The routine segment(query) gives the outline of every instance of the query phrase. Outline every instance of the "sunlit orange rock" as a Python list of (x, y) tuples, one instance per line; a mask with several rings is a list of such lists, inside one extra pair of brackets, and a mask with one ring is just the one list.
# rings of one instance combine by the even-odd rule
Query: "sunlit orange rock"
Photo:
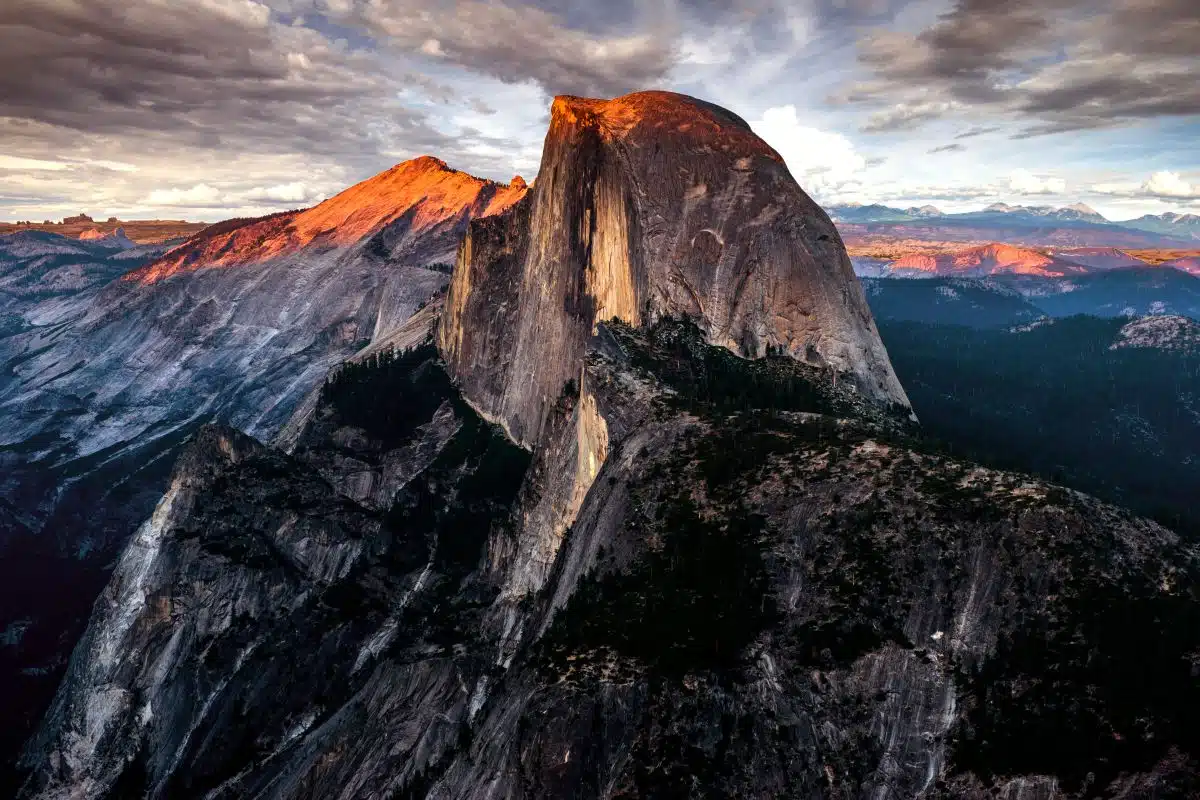
[(893, 262), (890, 269), (894, 272), (920, 272), (932, 275), (963, 275), (978, 276), (998, 274), (1015, 274), (1057, 277), (1085, 272), (1085, 268), (1066, 260), (1057, 258), (1038, 251), (999, 243), (992, 243), (951, 253), (906, 255)]
[(253, 264), (311, 248), (344, 248), (356, 244), (405, 216), (410, 234), (416, 234), (451, 221), (490, 216), (505, 210), (522, 198), (528, 189), (522, 179), (506, 186), (452, 169), (439, 159), (425, 156), (405, 162), (356, 185), (311, 208), (249, 220), (231, 220), (210, 227), (148, 266), (126, 277), (149, 284), (179, 272), (207, 268)]

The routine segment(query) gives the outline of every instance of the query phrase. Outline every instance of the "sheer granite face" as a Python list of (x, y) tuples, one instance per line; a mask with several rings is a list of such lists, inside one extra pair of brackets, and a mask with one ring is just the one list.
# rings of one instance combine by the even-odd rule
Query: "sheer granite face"
[(697, 99), (665, 92), (644, 92), (606, 101), (561, 96), (554, 101), (538, 179), (528, 197), (505, 215), (473, 225), (460, 254), (438, 340), (451, 370), (472, 402), (527, 446), (538, 441), (546, 411), (566, 381), (577, 377), (585, 344), (599, 322), (615, 318), (639, 327), (665, 317), (687, 317), (697, 322), (709, 341), (750, 359), (781, 350), (802, 361), (841, 373), (865, 395), (882, 405), (909, 405), (888, 359), (838, 233), (827, 216), (797, 185), (778, 155), (733, 114)]

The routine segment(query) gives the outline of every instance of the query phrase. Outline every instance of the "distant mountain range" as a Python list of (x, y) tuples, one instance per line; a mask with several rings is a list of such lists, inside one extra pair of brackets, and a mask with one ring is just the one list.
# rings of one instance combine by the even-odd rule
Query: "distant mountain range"
[(125, 221), (112, 217), (104, 221), (96, 221), (86, 214), (80, 214), (55, 222), (48, 220), (42, 222), (22, 221), (15, 223), (0, 222), (0, 236), (23, 231), (38, 231), (57, 234), (66, 237), (88, 240), (102, 239), (117, 234), (139, 244), (159, 243), (189, 237), (208, 227), (208, 223), (177, 220), (131, 220)]
[(1179, 255), (1179, 251), (1138, 251), (1139, 255), (1114, 247), (1072, 247), (1034, 248), (996, 242), (958, 248), (941, 243), (924, 247), (919, 243), (904, 242), (890, 245), (882, 244), (867, 250), (895, 254), (891, 257), (851, 256), (855, 271), (861, 277), (929, 278), (934, 277), (984, 277), (998, 275), (1019, 275), (1055, 278), (1093, 274), (1107, 271), (1133, 269), (1173, 269), (1200, 278), (1200, 255)]
[(888, 271), (895, 277), (923, 277), (929, 275), (951, 275), (975, 277), (1006, 273), (1036, 275), (1044, 277), (1060, 277), (1087, 273), (1090, 269), (1071, 260), (1005, 244), (993, 243), (954, 252), (934, 255), (920, 254), (906, 255), (891, 263)]
[(848, 244), (872, 235), (887, 234), (898, 237), (948, 241), (973, 240), (996, 240), (1023, 245), (1146, 247), (1195, 246), (1200, 240), (1200, 215), (1169, 212), (1122, 221), (1109, 220), (1086, 204), (1079, 203), (1060, 208), (1045, 206), (1019, 206), (997, 203), (978, 211), (946, 213), (931, 205), (901, 209), (882, 205), (834, 205), (826, 209), (839, 226)]
[(1182, 232), (1187, 232), (1192, 239), (1200, 239), (1200, 215), (1192, 214), (1179, 214), (1170, 212), (1159, 215), (1145, 215), (1136, 219), (1114, 223), (1124, 227), (1133, 228), (1175, 236)]
[(1011, 217), (1029, 217), (1039, 219), (1048, 219), (1068, 221), (1082, 221), (1104, 223), (1109, 222), (1106, 218), (1089, 206), (1083, 203), (1078, 203), (1060, 208), (1055, 208), (1047, 206), (1032, 206), (1010, 205), (1003, 203), (995, 203), (987, 207), (981, 212), (966, 212), (970, 214), (984, 214), (988, 215), (1001, 214)]
[(925, 280), (867, 277), (861, 279), (874, 316), (881, 321), (900, 321), (985, 328), (999, 328), (1024, 325), (1042, 318), (1059, 318), (1082, 314), (1107, 318), (1176, 315), (1200, 321), (1200, 278), (1172, 269), (1146, 267), (1114, 270), (1061, 278), (1019, 274), (995, 274), (984, 278), (936, 277)]
[(1026, 221), (1043, 225), (1047, 220), (1103, 224), (1172, 235), (1186, 234), (1193, 238), (1200, 238), (1200, 215), (1169, 212), (1158, 215), (1148, 215), (1124, 221), (1110, 220), (1086, 204), (1078, 203), (1063, 207), (1010, 205), (1005, 203), (994, 203), (978, 211), (947, 213), (932, 205), (901, 209), (878, 204), (866, 205), (852, 203), (829, 206), (827, 210), (835, 221), (850, 222), (887, 222), (937, 218), (945, 220), (972, 220), (1001, 218), (1007, 222)]

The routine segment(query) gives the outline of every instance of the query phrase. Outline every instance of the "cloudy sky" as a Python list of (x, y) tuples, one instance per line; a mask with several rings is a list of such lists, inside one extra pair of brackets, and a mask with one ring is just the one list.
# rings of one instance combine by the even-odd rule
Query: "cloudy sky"
[(0, 5), (0, 220), (56, 218), (83, 210), (96, 217), (218, 219), (305, 206), (405, 159), (429, 152), (466, 171), (499, 179), (535, 175), (551, 96), (563, 93), (608, 97), (643, 88), (668, 88), (708, 99), (741, 114), (783, 155), (800, 183), (821, 202), (934, 203), (948, 211), (976, 208), (990, 202), (1060, 205), (1082, 200), (1115, 219), (1165, 211), (1200, 211), (1200, 2), (1193, 0), (314, 0), (1, 0)]

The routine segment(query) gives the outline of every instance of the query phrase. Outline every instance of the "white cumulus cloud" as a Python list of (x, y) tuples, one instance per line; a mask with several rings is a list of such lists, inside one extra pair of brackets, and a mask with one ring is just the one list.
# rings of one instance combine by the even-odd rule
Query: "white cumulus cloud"
[(1095, 192), (1108, 195), (1131, 196), (1136, 196), (1142, 193), (1142, 185), (1135, 182), (1107, 182), (1092, 185), (1091, 189)]
[(49, 171), (59, 171), (68, 169), (69, 165), (60, 162), (26, 158), (12, 156), (0, 155), (0, 169), (26, 171), (34, 170)]
[(312, 68), (312, 63), (308, 56), (302, 52), (290, 52), (286, 54), (286, 60), (289, 66), (293, 69), (307, 70)]
[(1178, 198), (1191, 198), (1200, 195), (1200, 191), (1182, 178), (1178, 173), (1167, 171), (1158, 171), (1153, 174), (1143, 187), (1147, 194), (1163, 197)]
[(1009, 187), (1011, 191), (1021, 194), (1029, 195), (1036, 194), (1060, 194), (1066, 191), (1066, 182), (1063, 178), (1045, 177), (1040, 177), (1024, 169), (1018, 169), (1009, 174)]
[(795, 106), (788, 105), (767, 109), (760, 119), (750, 123), (753, 130), (783, 157), (793, 175), (806, 191), (817, 194), (838, 190), (850, 182), (856, 175), (867, 167), (867, 160), (844, 135), (801, 124)]
[(1113, 182), (1096, 184), (1092, 186), (1093, 191), (1102, 194), (1134, 198), (1159, 198), (1169, 200), (1184, 200), (1200, 198), (1200, 186), (1193, 185), (1176, 172), (1163, 170), (1155, 172), (1146, 181), (1139, 183), (1135, 181)]
[(218, 205), (222, 202), (221, 194), (217, 189), (206, 184), (198, 184), (188, 189), (157, 189), (151, 192), (143, 202), (147, 205), (158, 206), (201, 207)]
[(301, 182), (293, 182), (269, 187), (257, 187), (246, 193), (246, 199), (256, 201), (274, 201), (292, 203), (305, 202), (310, 196), (310, 192), (307, 186)]

